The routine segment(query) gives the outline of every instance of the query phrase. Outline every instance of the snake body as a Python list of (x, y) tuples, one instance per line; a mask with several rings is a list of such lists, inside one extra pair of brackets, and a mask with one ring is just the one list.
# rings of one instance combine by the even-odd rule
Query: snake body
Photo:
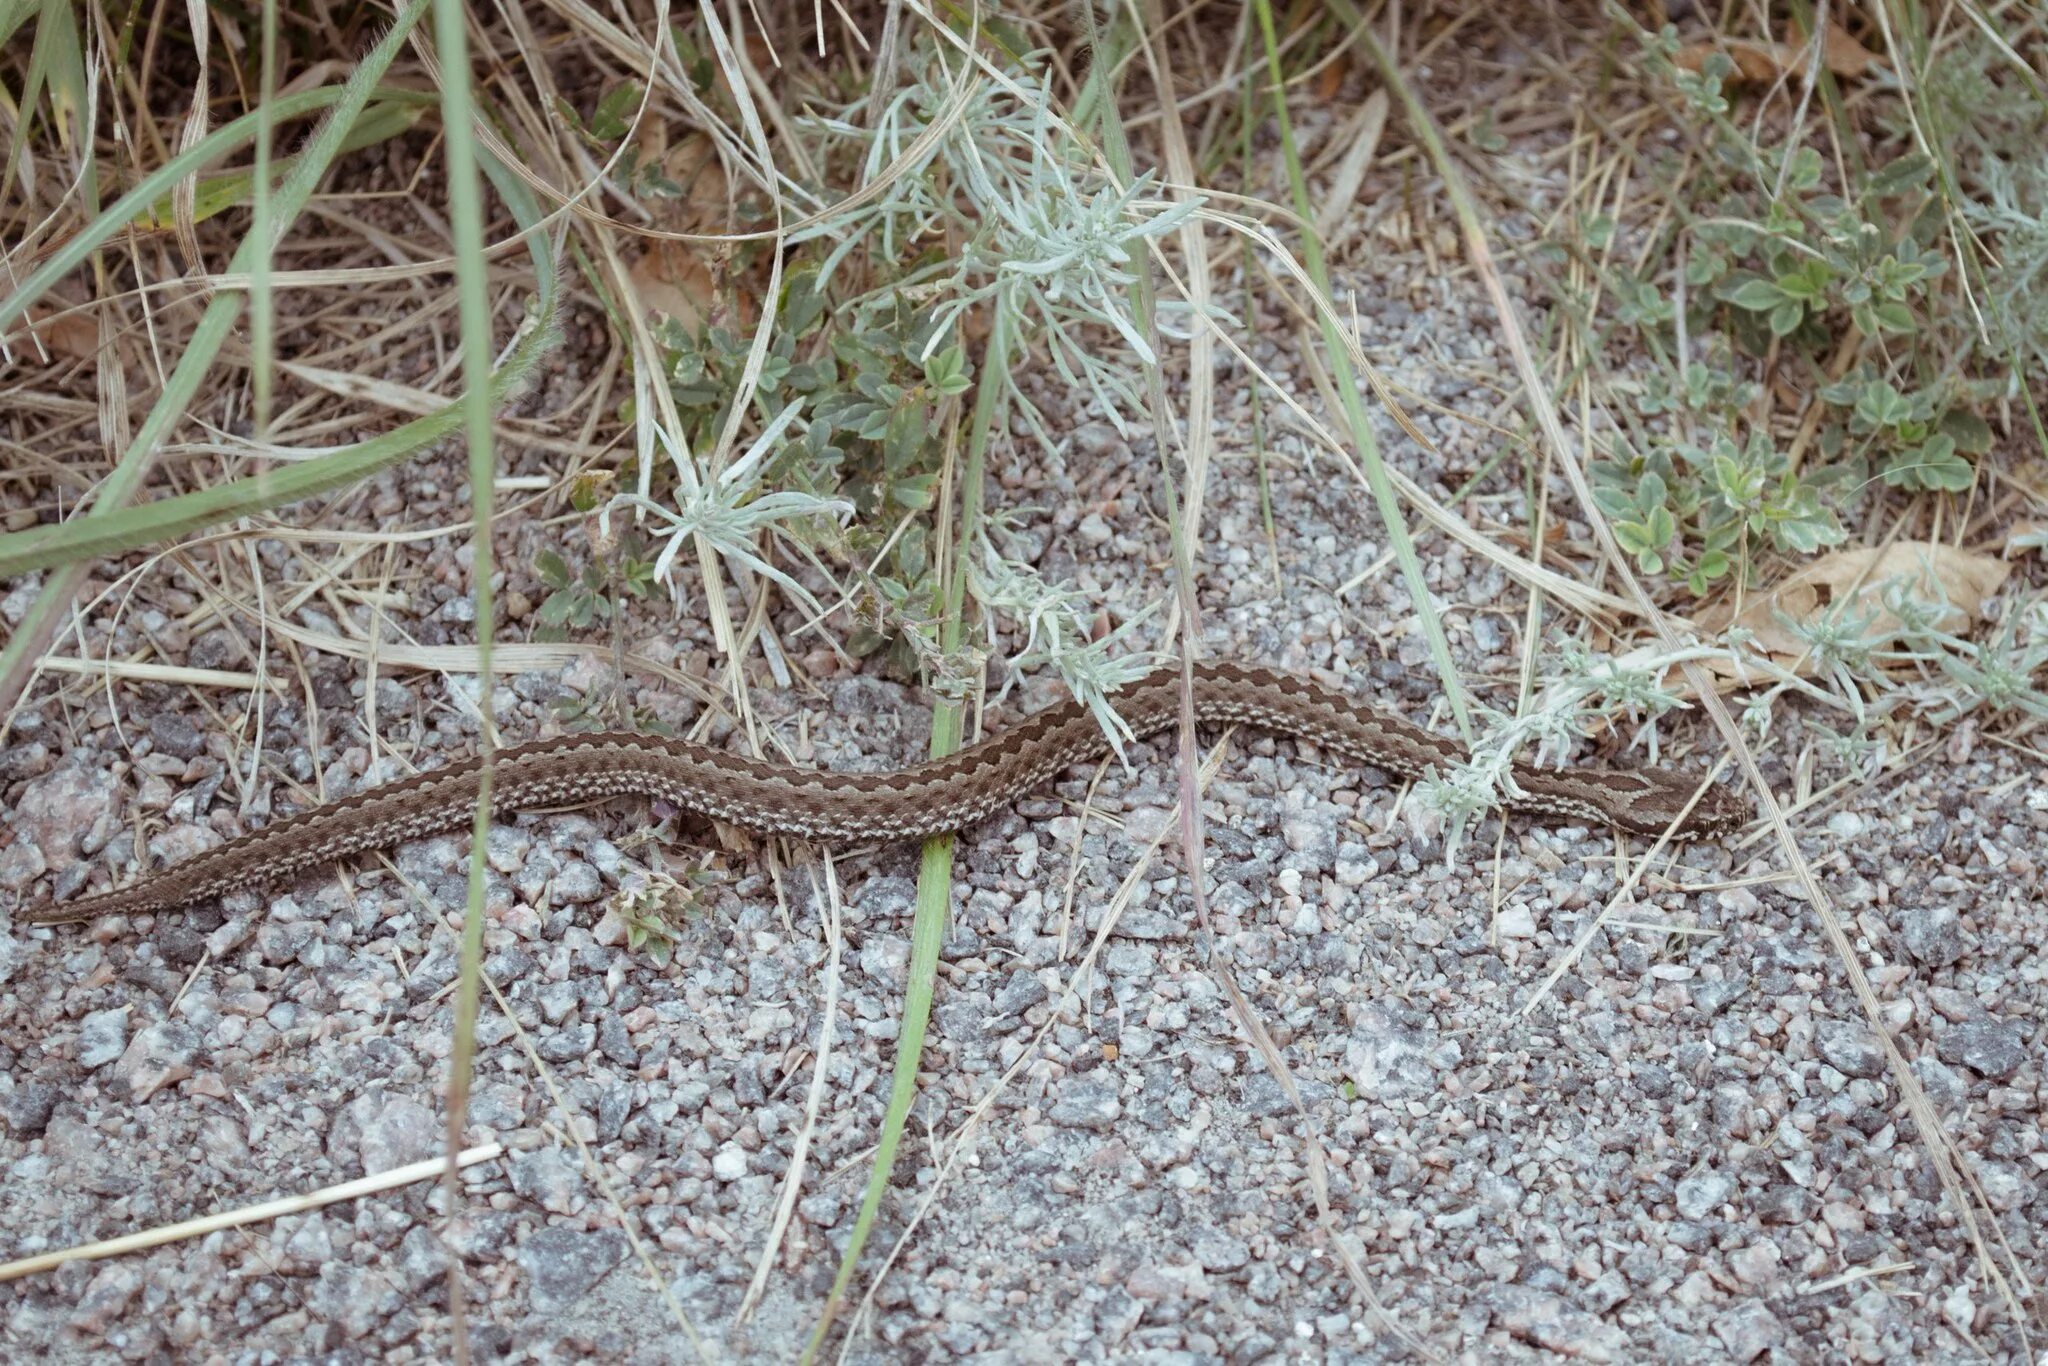
[[(766, 762), (678, 739), (619, 732), (564, 735), (501, 750), (495, 755), (492, 801), (494, 811), (560, 806), (619, 796), (654, 797), (752, 831), (817, 840), (915, 840), (972, 826), (1074, 763), (1101, 756), (1109, 745), (1089, 708), (1069, 700), (952, 755), (893, 772), (846, 774)], [(468, 825), (481, 792), (482, 761), (471, 758), (289, 816), (115, 890), (33, 908), (23, 918), (38, 925), (182, 909), (236, 889), (274, 882), (351, 855)], [(1464, 760), (1462, 745), (1299, 674), (1222, 662), (1198, 664), (1193, 671), (1193, 711), (1198, 722), (1245, 725), (1313, 742), (1346, 758), (1413, 779)], [(1640, 835), (1714, 836), (1743, 823), (1749, 812), (1739, 797), (1667, 770), (1596, 768), (1548, 770), (1517, 764), (1511, 806), (1540, 814), (1610, 824)], [(1179, 719), (1180, 669), (1164, 667), (1116, 694), (1119, 713), (1138, 737), (1170, 729)]]

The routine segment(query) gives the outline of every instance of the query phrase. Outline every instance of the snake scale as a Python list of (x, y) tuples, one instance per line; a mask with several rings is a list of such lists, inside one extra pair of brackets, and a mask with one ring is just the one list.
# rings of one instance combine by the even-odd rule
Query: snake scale
[[(626, 796), (657, 798), (749, 830), (816, 840), (910, 840), (961, 830), (1013, 802), (1071, 764), (1101, 756), (1109, 746), (1088, 707), (1069, 700), (951, 755), (894, 772), (846, 774), (770, 763), (678, 739), (618, 732), (564, 735), (497, 751), (492, 808), (501, 812)], [(235, 889), (272, 883), (351, 855), (468, 825), (480, 792), (481, 760), (469, 759), (288, 816), (120, 888), (61, 903), (44, 902), (21, 916), (30, 924), (49, 924), (186, 908)], [(1348, 759), (1412, 779), (1466, 757), (1460, 744), (1299, 674), (1218, 661), (1193, 669), (1193, 709), (1199, 722), (1237, 724), (1307, 740)], [(1664, 769), (1580, 768), (1548, 770), (1517, 764), (1510, 806), (1542, 815), (1605, 823), (1643, 835), (1713, 836), (1744, 823), (1748, 806), (1735, 794)], [(1179, 720), (1180, 670), (1172, 666), (1154, 672), (1115, 695), (1123, 719), (1139, 737), (1169, 729)]]

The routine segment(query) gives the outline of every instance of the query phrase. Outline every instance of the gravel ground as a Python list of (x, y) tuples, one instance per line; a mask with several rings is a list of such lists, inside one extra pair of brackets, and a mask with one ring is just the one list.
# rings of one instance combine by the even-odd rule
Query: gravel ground
[[(1131, 771), (1078, 771), (963, 839), (922, 1090), (866, 1271), (937, 1183), (937, 1197), (850, 1352), (855, 1361), (1381, 1362), (1409, 1354), (1359, 1300), (1314, 1221), (1306, 1135), (1320, 1133), (1337, 1220), (1395, 1321), (1454, 1360), (2023, 1361), (1812, 913), (1779, 883), (1766, 841), (1689, 848), (1654, 872), (1543, 1004), (1518, 1012), (1618, 885), (1617, 847), (1606, 831), (1487, 821), (1453, 855), (1381, 774), (1338, 768), (1299, 744), (1237, 736), (1207, 801), (1215, 943), (1298, 1078), (1311, 1120), (1300, 1119), (1230, 1014), (1169, 850), (1144, 871), (1075, 1007), (1052, 1016), (1082, 950), (1174, 803), (1170, 745), (1138, 746)], [(584, 1138), (682, 1308), (722, 1359), (789, 1360), (802, 1346), (850, 1233), (886, 1094), (908, 955), (916, 850), (839, 851), (844, 921), (831, 1059), (802, 1195), (756, 1316), (733, 1325), (805, 1117), (830, 955), (812, 875), (757, 845), (730, 852), (669, 967), (628, 952), (608, 899), (666, 861), (638, 808), (508, 819), (491, 832), (487, 966), (567, 1104), (558, 1110), (511, 1025), (486, 997), (469, 1141), (504, 1143), (509, 1155), (468, 1170), (455, 1219), (431, 1184), (0, 1286), (0, 1354), (10, 1359), (444, 1359), (446, 1258), (462, 1259), (475, 1343), (503, 1360), (687, 1359), (687, 1345), (567, 1136)], [(19, 1257), (383, 1171), (436, 1152), (467, 838), (440, 838), (199, 914), (82, 931), (0, 927), (0, 1254)], [(1931, 761), (1802, 816), (1801, 838), (1851, 929), (1899, 1041), (2027, 1276), (2043, 1281), (2047, 972), (2040, 930), (2048, 809), (2040, 756), (1961, 732)], [(372, 764), (361, 669), (315, 657), (310, 698), (292, 687), (266, 707), (267, 766), (244, 795), (231, 762), (249, 698), (147, 685), (43, 687), (0, 758), (0, 897), (67, 893), (209, 845), (323, 782), (330, 796), (473, 747), (474, 679), (384, 673), (374, 687), (382, 740)], [(1221, 450), (1200, 556), (1207, 653), (1333, 671), (1428, 721), (1436, 693), (1405, 590), (1389, 568), (1336, 597), (1383, 550), (1366, 497), (1281, 434), (1272, 475), (1281, 583), (1267, 573), (1238, 373), (1219, 376)], [(1155, 592), (1165, 544), (1150, 452), (1077, 415), (1055, 460), (1020, 442), (1001, 497), (1061, 509), (1029, 526), (1043, 571), (1132, 611)], [(1440, 403), (1485, 413), (1501, 363), (1476, 286), (1379, 249), (1351, 272), (1367, 343), (1396, 379)], [(803, 757), (831, 767), (894, 766), (924, 753), (927, 700), (911, 685), (803, 658), (813, 689), (755, 689), (764, 721)], [(1524, 647), (1522, 601), (1499, 571), (1437, 537), (1422, 546), (1461, 667), (1483, 687), (1513, 678)], [(219, 669), (250, 666), (231, 632), (181, 633), (194, 585), (166, 570), (126, 615), (87, 621), (87, 644)], [(467, 555), (446, 539), (407, 548), (388, 622), (423, 643), (469, 640)], [(465, 492), (453, 458), (393, 472), (350, 506), (361, 520), (459, 521)], [(1385, 433), (1392, 459), (1446, 498), (1488, 454), (1472, 433), (1418, 410), (1442, 457)], [(551, 699), (595, 687), (600, 668), (512, 676), (491, 697), (508, 738), (548, 734)], [(635, 650), (703, 673), (712, 643), (699, 604), (631, 621)], [(541, 591), (525, 568), (559, 533), (504, 528), (511, 637)], [(933, 1148), (1021, 1057), (967, 1158), (939, 1183)], [(1517, 522), (1519, 492), (1497, 476), (1460, 509), (1477, 521)], [(279, 585), (305, 577), (308, 563), (279, 542), (256, 545)], [(579, 377), (566, 368), (525, 407), (542, 416)], [(1561, 555), (1591, 541), (1568, 522)], [(643, 697), (676, 719), (693, 704)]]

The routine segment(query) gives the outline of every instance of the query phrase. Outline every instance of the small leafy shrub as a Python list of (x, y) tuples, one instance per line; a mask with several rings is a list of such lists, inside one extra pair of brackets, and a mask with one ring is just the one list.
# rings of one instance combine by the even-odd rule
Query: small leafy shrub
[[(939, 453), (934, 430), (935, 404), (971, 388), (972, 371), (959, 344), (937, 347), (939, 329), (928, 311), (920, 313), (898, 297), (867, 326), (848, 331), (827, 328), (830, 301), (821, 289), (815, 265), (793, 270), (785, 282), (774, 334), (758, 379), (757, 400), (768, 412), (797, 401), (806, 429), (764, 467), (764, 476), (779, 486), (848, 497), (861, 519), (888, 517), (930, 509)], [(656, 336), (669, 356), (669, 385), (691, 449), (707, 449), (725, 422), (751, 343), (724, 325), (707, 325), (692, 333), (666, 319)]]
[(625, 928), (628, 952), (645, 954), (658, 966), (667, 966), (683, 937), (688, 920), (701, 912), (700, 894), (716, 877), (706, 868), (699, 868), (679, 879), (660, 874), (653, 875), (645, 884), (622, 891), (614, 903), (615, 913)]
[[(830, 548), (849, 566), (862, 591), (847, 648), (857, 655), (888, 647), (901, 667), (934, 662), (919, 624), (935, 617), (937, 586), (931, 548), (935, 490), (944, 453), (940, 408), (972, 388), (973, 371), (959, 342), (944, 343), (934, 316), (898, 296), (872, 311), (867, 326), (837, 329), (815, 265), (805, 265), (789, 275), (758, 384), (755, 401), (768, 409), (795, 406), (800, 432), (765, 459), (760, 472), (764, 485), (851, 504), (854, 520), (834, 536)], [(710, 443), (724, 424), (747, 359), (749, 341), (722, 326), (708, 325), (691, 334), (669, 319), (657, 334), (669, 357), (669, 387), (688, 439), (699, 449)]]
[[(1695, 72), (1678, 65), (1676, 31), (1643, 37), (1646, 70), (1678, 100), (1680, 118), (1698, 140), (1682, 183), (1673, 164), (1673, 197), (1689, 217), (1650, 259), (1665, 262), (1682, 252), (1682, 276), (1665, 264), (1615, 283), (1613, 316), (1652, 356), (1669, 356), (1681, 334), (1693, 340), (1682, 374), (1668, 364), (1641, 382), (1640, 412), (1652, 420), (1642, 438), (1618, 443), (1591, 468), (1596, 498), (1640, 572), (1669, 577), (1696, 597), (1754, 571), (1762, 555), (1808, 556), (1844, 539), (1843, 516), (1876, 490), (1943, 495), (1968, 492), (1994, 437), (1984, 414), (2012, 384), (2005, 371), (1974, 376), (1962, 363), (1975, 348), (1941, 249), (1948, 238), (1934, 161), (1905, 150), (1835, 186), (1818, 148), (1761, 143), (1723, 88), (1733, 64), (1716, 53)], [(1811, 434), (1789, 444), (1757, 419), (1766, 378), (1781, 409), (1788, 398), (1813, 405)], [(1588, 241), (1612, 236), (1613, 223), (1589, 224)]]
[(539, 639), (565, 638), (571, 630), (581, 631), (612, 621), (624, 598), (645, 598), (654, 581), (654, 562), (643, 538), (629, 530), (607, 554), (596, 554), (578, 571), (558, 552), (545, 549), (536, 554), (533, 567), (536, 576), (550, 591), (536, 612)]

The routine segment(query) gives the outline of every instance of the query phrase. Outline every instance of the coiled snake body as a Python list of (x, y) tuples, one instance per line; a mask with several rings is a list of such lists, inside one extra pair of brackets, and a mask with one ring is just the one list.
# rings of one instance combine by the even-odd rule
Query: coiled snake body
[[(757, 832), (823, 840), (914, 840), (971, 826), (1075, 762), (1102, 755), (1108, 743), (1088, 708), (1070, 700), (943, 759), (888, 773), (844, 774), (770, 763), (676, 739), (629, 733), (572, 734), (507, 748), (496, 754), (492, 808), (498, 811), (567, 805), (624, 794), (659, 799)], [(483, 766), (474, 758), (369, 790), (280, 820), (113, 891), (33, 908), (21, 918), (36, 925), (180, 909), (239, 888), (273, 882), (353, 854), (463, 826), (473, 820)], [(1313, 742), (1348, 758), (1412, 779), (1465, 758), (1460, 744), (1298, 674), (1230, 663), (1204, 663), (1193, 669), (1193, 712), (1201, 723), (1240, 723)], [(1541, 814), (1611, 824), (1635, 834), (1709, 837), (1748, 819), (1739, 797), (1667, 770), (1592, 768), (1546, 770), (1517, 764), (1511, 806)], [(1140, 737), (1171, 728), (1179, 719), (1179, 668), (1161, 668), (1116, 695), (1120, 715)]]

